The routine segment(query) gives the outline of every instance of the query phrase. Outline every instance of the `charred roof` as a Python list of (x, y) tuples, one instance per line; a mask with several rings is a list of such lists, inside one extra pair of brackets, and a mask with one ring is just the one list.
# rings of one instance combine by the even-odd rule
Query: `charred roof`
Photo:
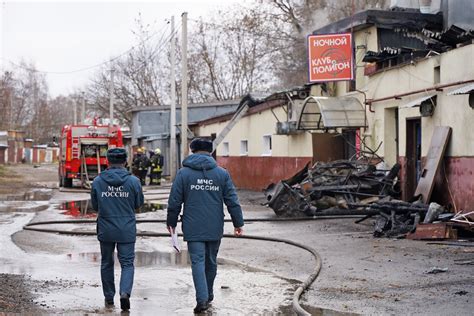
[(314, 31), (314, 35), (345, 32), (352, 30), (357, 31), (372, 26), (377, 27), (377, 33), (378, 47), (376, 51), (367, 51), (362, 62), (376, 63), (378, 68), (390, 67), (399, 64), (428, 56), (434, 53), (441, 53), (460, 46), (466, 43), (471, 43), (474, 38), (474, 31), (464, 29), (454, 24), (443, 30), (443, 15), (421, 13), (416, 10), (401, 11), (375, 10), (366, 10), (330, 24)]
[(371, 26), (377, 26), (378, 28), (393, 29), (421, 30), (424, 28), (436, 31), (441, 31), (443, 28), (443, 19), (442, 15), (430, 14), (424, 14), (414, 11), (398, 11), (376, 10), (367, 10), (358, 12), (351, 16), (337, 21), (327, 25), (312, 32), (314, 35), (346, 32), (352, 29), (355, 31)]

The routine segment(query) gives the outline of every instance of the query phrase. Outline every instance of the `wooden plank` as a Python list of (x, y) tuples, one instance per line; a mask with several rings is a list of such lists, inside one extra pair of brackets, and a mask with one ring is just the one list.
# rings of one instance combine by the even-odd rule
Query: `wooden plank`
[(451, 133), (451, 127), (447, 126), (437, 126), (433, 133), (425, 165), (423, 169), (415, 192), (415, 196), (421, 195), (423, 203), (429, 204), (434, 185), (434, 179), (443, 160), (444, 155)]
[(416, 240), (436, 240), (453, 239), (457, 239), (457, 230), (453, 228), (450, 223), (434, 223), (430, 224), (418, 224), (414, 233), (409, 233), (406, 238)]

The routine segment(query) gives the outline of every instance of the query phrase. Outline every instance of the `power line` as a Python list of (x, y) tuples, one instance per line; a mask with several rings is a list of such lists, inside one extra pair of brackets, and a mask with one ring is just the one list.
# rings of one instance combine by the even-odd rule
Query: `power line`
[(270, 37), (268, 33), (256, 32), (252, 31), (248, 29), (230, 26), (209, 22), (205, 22), (201, 20), (189, 19), (188, 20), (192, 22), (199, 23), (219, 28), (223, 30), (232, 31), (236, 32), (237, 31), (241, 31), (259, 37), (263, 37), (269, 39), (279, 40), (283, 40), (287, 41), (288, 39), (287, 38), (275, 37), (271, 36)]
[(180, 30), (181, 30), (181, 26), (179, 24), (178, 27), (176, 27), (174, 32), (172, 34), (170, 33), (164, 40), (161, 44), (161, 45), (156, 47), (154, 53), (152, 54), (152, 58), (153, 57), (159, 53), (161, 53), (166, 47), (166, 46), (173, 36), (177, 35)]
[[(162, 41), (164, 42), (159, 43), (155, 49), (151, 54), (149, 57), (150, 59), (156, 56), (163, 51), (168, 43), (169, 40), (180, 31), (181, 27), (179, 25), (171, 35), (171, 33)], [(144, 64), (139, 68), (134, 71), (141, 71), (146, 65), (146, 63), (142, 63)]]
[(137, 45), (132, 47), (120, 54), (106, 61), (89, 66), (69, 71), (49, 71), (39, 70), (32, 68), (20, 65), (8, 59), (0, 57), (4, 61), (9, 63), (16, 67), (37, 73), (47, 74), (60, 75), (72, 74), (89, 70), (99, 67), (117, 60), (133, 51), (136, 47), (142, 45), (149, 40), (159, 34), (162, 34), (162, 39), (168, 26), (166, 22), (165, 29), (160, 32), (155, 32), (143, 40)]
[(158, 41), (158, 42), (162, 42), (163, 39), (168, 30), (169, 27), (170, 29), (170, 22), (168, 21), (166, 25), (164, 30), (162, 31), (162, 35)]

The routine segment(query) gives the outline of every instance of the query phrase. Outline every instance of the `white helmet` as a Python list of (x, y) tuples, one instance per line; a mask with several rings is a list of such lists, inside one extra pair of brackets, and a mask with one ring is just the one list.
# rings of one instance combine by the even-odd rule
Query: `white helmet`
[(160, 153), (161, 155), (161, 150), (158, 148), (156, 148), (154, 152), (154, 153), (159, 155)]

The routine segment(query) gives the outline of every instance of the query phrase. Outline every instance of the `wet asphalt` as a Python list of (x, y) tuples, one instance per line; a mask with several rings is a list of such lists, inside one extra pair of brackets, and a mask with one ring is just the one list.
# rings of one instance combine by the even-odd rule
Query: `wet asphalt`
[[(474, 248), (440, 246), (418, 241), (373, 238), (371, 220), (355, 225), (353, 218), (305, 222), (247, 222), (245, 228), (245, 234), (289, 239), (315, 247), (323, 257), (323, 267), (317, 280), (302, 298), (302, 305), (314, 315), (350, 315), (354, 314), (385, 315), (470, 315), (474, 298), (474, 276), (472, 266), (458, 263), (474, 259)], [(0, 312), (16, 312), (30, 315), (47, 314), (82, 315), (121, 315), (117, 295), (114, 309), (104, 309), (100, 279), (99, 243), (94, 236), (75, 236), (51, 234), (21, 230), (27, 223), (46, 220), (93, 219), (95, 215), (90, 209), (87, 193), (80, 190), (58, 191), (55, 179), (55, 166), (42, 166), (31, 171), (31, 177), (42, 169), (47, 178), (36, 181), (29, 189), (0, 196), (0, 287)], [(224, 239), (219, 254), (219, 268), (215, 288), (215, 299), (207, 315), (292, 315), (291, 300), (294, 290), (311, 272), (314, 266), (313, 258), (302, 250), (279, 243), (232, 239)], [(191, 315), (195, 303), (191, 272), (184, 243), (182, 255), (172, 249), (169, 238), (140, 237), (137, 242), (135, 282), (129, 315)], [(167, 188), (145, 187), (149, 207), (136, 217), (144, 219), (164, 219)], [(260, 205), (265, 199), (259, 192), (238, 191), (246, 218), (276, 217), (271, 210)], [(138, 224), (138, 231), (166, 233), (165, 224), (158, 223)], [(75, 231), (94, 231), (94, 224), (78, 225), (52, 225), (48, 227)], [(432, 267), (447, 268), (447, 272), (438, 274), (426, 274)], [(226, 223), (225, 233), (232, 233), (231, 223)], [(118, 286), (119, 270), (116, 266), (116, 282)], [(28, 172), (32, 167), (18, 166)], [(31, 192), (39, 187), (43, 189), (37, 193)]]
[[(94, 219), (95, 215), (88, 200), (88, 194), (79, 190), (67, 190), (63, 192), (51, 190), (51, 200), (46, 203), (44, 197), (39, 202), (32, 198), (27, 201), (14, 201), (2, 202), (0, 242), (4, 250), (0, 257), (0, 273), (19, 275), (27, 275), (32, 281), (29, 285), (39, 312), (75, 315), (73, 314), (122, 314), (119, 307), (119, 297), (116, 295), (114, 308), (105, 308), (100, 281), (100, 262), (99, 243), (94, 236), (68, 236), (21, 230), (26, 223), (49, 220)], [(194, 291), (186, 245), (181, 241), (183, 249), (179, 254), (172, 248), (168, 238), (139, 237), (136, 244), (135, 279), (129, 315), (193, 315), (192, 310), (195, 304)], [(215, 298), (207, 315), (218, 315), (280, 314), (289, 308), (291, 297), (298, 281), (285, 278), (264, 269), (258, 269), (219, 257), (219, 267), (215, 287)], [(155, 188), (147, 187), (145, 193), (147, 205), (136, 218), (153, 219), (162, 219), (166, 217), (164, 208), (169, 188)], [(69, 224), (67, 225), (47, 225), (48, 228), (66, 229), (71, 231), (94, 230), (95, 224)], [(145, 224), (138, 227), (139, 231), (166, 232), (164, 224)], [(115, 273), (117, 288), (119, 283), (120, 271), (117, 259)]]

